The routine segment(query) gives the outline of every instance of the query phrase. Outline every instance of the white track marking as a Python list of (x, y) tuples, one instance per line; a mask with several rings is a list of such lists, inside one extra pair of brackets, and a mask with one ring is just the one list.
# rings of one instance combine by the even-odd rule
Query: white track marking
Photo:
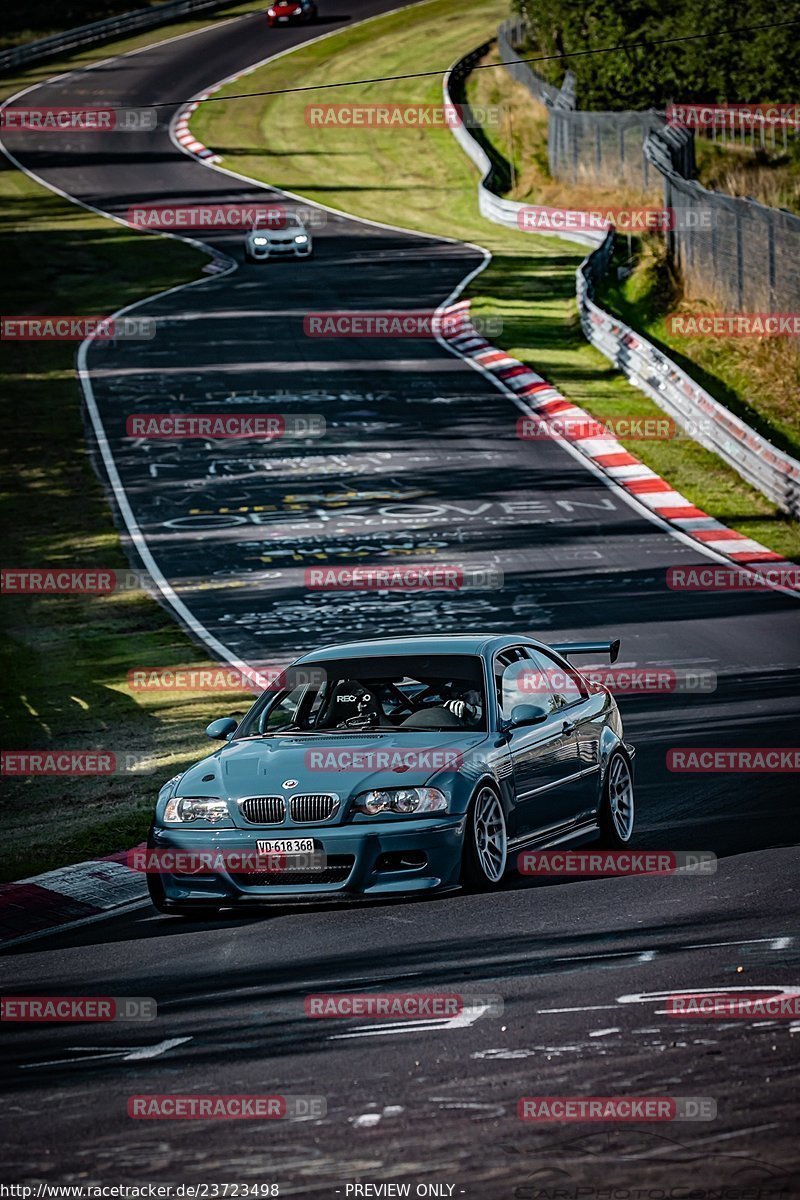
[(464, 1008), (452, 1018), (385, 1023), (378, 1025), (365, 1026), (351, 1032), (331, 1035), (328, 1040), (345, 1040), (359, 1038), (442, 1030), (466, 1028), (476, 1023), (480, 1018), (493, 1010), (493, 1005), (478, 1003)]
[(168, 1039), (153, 1045), (141, 1047), (116, 1047), (100, 1053), (95, 1053), (95, 1047), (71, 1046), (67, 1050), (84, 1055), (80, 1058), (65, 1058), (43, 1062), (21, 1064), (21, 1069), (38, 1069), (59, 1065), (81, 1065), (85, 1062), (117, 1058), (123, 1061), (137, 1061), (155, 1058), (176, 1047), (192, 1040), (191, 1036)]

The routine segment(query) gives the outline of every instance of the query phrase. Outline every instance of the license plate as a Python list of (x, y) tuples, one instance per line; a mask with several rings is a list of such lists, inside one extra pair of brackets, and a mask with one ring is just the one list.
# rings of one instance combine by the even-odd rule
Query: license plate
[(314, 852), (314, 838), (293, 838), (295, 839), (257, 840), (257, 853), (261, 855), (282, 854), (305, 854)]

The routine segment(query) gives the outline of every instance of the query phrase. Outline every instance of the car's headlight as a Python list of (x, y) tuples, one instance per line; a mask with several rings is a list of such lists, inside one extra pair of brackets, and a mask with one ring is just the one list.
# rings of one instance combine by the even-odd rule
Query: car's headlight
[(296, 243), (302, 244), (308, 242), (308, 237), (305, 235), (297, 235), (294, 239)]
[(353, 806), (355, 812), (373, 815), (384, 813), (415, 814), (447, 811), (447, 797), (439, 789), (426, 787), (413, 787), (411, 788), (394, 788), (374, 790), (360, 794), (356, 799)]
[(276, 15), (275, 9), (273, 8), (269, 8), (267, 14), (268, 16), (273, 17)]
[(213, 823), (227, 819), (229, 815), (227, 803), (223, 799), (211, 798), (173, 797), (167, 804), (164, 813), (164, 823), (186, 823), (201, 820)]
[(163, 800), (171, 798), (174, 793), (177, 789), (178, 784), (183, 777), (183, 773), (178, 773), (169, 779), (159, 790), (158, 799)]
[(268, 239), (264, 237), (256, 237), (252, 240), (254, 245), (262, 246), (268, 244)]

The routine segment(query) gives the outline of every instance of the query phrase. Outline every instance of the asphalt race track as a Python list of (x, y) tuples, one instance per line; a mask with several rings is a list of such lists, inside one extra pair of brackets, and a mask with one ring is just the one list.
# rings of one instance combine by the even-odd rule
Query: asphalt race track
[[(715, 692), (621, 698), (627, 737), (637, 744), (638, 847), (716, 851), (720, 870), (711, 878), (631, 878), (532, 884), (514, 878), (499, 895), (277, 911), (197, 925), (157, 917), (149, 907), (18, 947), (3, 956), (4, 991), (156, 997), (160, 1017), (148, 1025), (7, 1028), (5, 1172), (9, 1179), (279, 1183), (282, 1195), (343, 1197), (352, 1181), (447, 1185), (440, 1195), (529, 1199), (558, 1187), (758, 1189), (757, 1195), (800, 1193), (796, 1132), (790, 1122), (800, 1030), (797, 1021), (682, 1021), (664, 1014), (660, 993), (687, 989), (798, 986), (797, 785), (793, 775), (675, 775), (664, 764), (669, 746), (792, 746), (797, 739), (798, 604), (780, 593), (679, 593), (666, 588), (666, 568), (709, 561), (635, 509), (554, 442), (519, 442), (513, 402), (434, 340), (308, 339), (302, 315), (328, 309), (436, 308), (481, 261), (477, 250), (329, 215), (311, 261), (244, 265), (240, 237), (220, 236), (216, 248), (238, 259), (238, 269), (153, 300), (136, 311), (159, 319), (154, 340), (92, 346), (87, 360), (98, 411), (132, 514), (160, 571), (196, 619), (234, 658), (275, 663), (320, 643), (361, 635), (452, 630), (528, 631), (545, 639), (621, 637), (621, 663), (714, 671)], [(50, 139), (8, 132), (5, 145), (31, 172), (84, 203), (120, 215), (132, 205), (264, 199), (265, 192), (204, 166), (173, 146), (164, 108), (158, 133)], [(268, 32), (257, 13), (36, 88), (26, 105), (141, 105), (186, 99), (248, 64), (338, 25)], [(612, 1095), (618, 1092), (713, 1097), (719, 1110), (715, 1121), (626, 1127), (526, 1126), (515, 1115), (522, 1095)], [(503, 999), (503, 1014), (478, 1000), (465, 1019), (424, 1027), (307, 1020), (301, 999), (309, 991), (377, 985), (388, 992), (421, 987)], [(324, 416), (325, 438), (280, 444), (135, 441), (125, 436), (126, 418), (139, 412), (262, 412)], [(128, 1095), (167, 1092), (285, 1093), (326, 1098), (327, 1117), (269, 1123), (133, 1122), (125, 1115)], [(308, 591), (305, 568), (410, 561), (499, 567), (502, 590), (382, 595)], [(340, 23), (398, 6), (349, 0)]]

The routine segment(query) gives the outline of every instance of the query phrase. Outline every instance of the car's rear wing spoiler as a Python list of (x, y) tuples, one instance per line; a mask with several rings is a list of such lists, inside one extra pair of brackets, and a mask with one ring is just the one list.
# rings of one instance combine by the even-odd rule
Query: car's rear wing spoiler
[(595, 641), (563, 643), (553, 643), (551, 648), (566, 657), (571, 657), (575, 655), (607, 655), (610, 663), (617, 661), (620, 647), (620, 639), (609, 641)]

